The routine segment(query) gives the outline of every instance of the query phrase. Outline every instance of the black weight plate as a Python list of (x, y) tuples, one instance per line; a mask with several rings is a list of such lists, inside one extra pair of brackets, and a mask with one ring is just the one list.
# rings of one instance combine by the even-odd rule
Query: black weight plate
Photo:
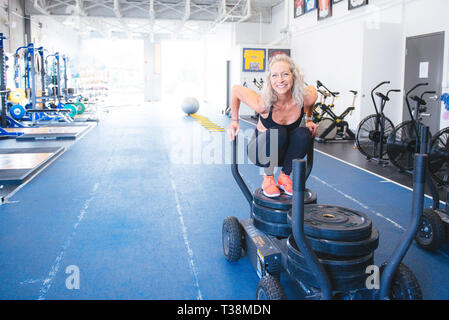
[(345, 241), (355, 241), (365, 239), (370, 236), (372, 225), (371, 219), (366, 215), (360, 212), (348, 208), (331, 205), (320, 205), (312, 204), (304, 207), (304, 231), (306, 235), (317, 238), (330, 240)]
[(342, 241), (328, 240), (322, 239), (306, 236), (309, 243), (314, 251), (326, 254), (330, 256), (339, 257), (358, 257), (367, 255), (374, 251), (378, 247), (379, 239), (379, 234), (377, 229), (373, 225), (371, 235), (367, 239), (355, 241)]
[[(353, 234), (351, 234), (351, 229), (341, 231), (341, 234), (337, 234), (338, 229), (328, 230), (324, 229), (320, 231), (321, 230), (315, 230), (320, 227), (320, 223), (306, 218), (308, 213), (313, 210), (316, 211), (316, 205), (312, 204), (304, 205), (304, 231), (307, 236), (311, 236), (320, 239), (316, 234), (321, 234), (323, 240), (328, 240), (343, 241), (347, 242), (363, 240), (370, 237), (371, 229), (368, 230), (368, 226), (371, 228), (372, 224), (370, 218), (365, 215), (363, 216), (368, 219), (365, 222), (366, 226), (359, 229), (352, 229)], [(291, 209), (288, 213), (287, 219), (288, 223), (292, 224), (292, 214)], [(345, 208), (340, 207), (335, 207), (341, 209), (350, 210)], [(363, 215), (363, 214), (359, 212), (356, 213)], [(334, 207), (336, 206), (327, 206), (330, 207)], [(325, 235), (328, 238), (324, 238)], [(325, 211), (322, 212), (325, 214)], [(343, 228), (347, 228), (347, 226)], [(354, 212), (353, 210), (350, 211)]]
[(261, 231), (267, 234), (278, 237), (288, 237), (291, 233), (291, 227), (289, 224), (277, 223), (268, 222), (261, 220), (253, 215), (253, 218), (254, 226)]
[[(366, 279), (368, 275), (363, 272), (346, 275), (339, 275), (336, 277), (333, 275), (328, 273), (329, 280), (331, 284), (332, 290), (336, 291), (340, 291), (344, 292), (357, 289), (364, 288), (365, 286)], [(318, 282), (315, 276), (311, 270), (304, 268), (296, 263), (292, 259), (288, 258), (287, 261), (287, 269), (290, 275), (294, 278), (306, 284), (306, 285), (318, 288), (320, 287)]]
[(254, 202), (253, 203), (253, 213), (257, 218), (266, 222), (277, 223), (288, 224), (287, 215), (288, 217), (288, 211), (286, 210), (282, 210), (274, 209), (262, 206), (259, 205)]
[(282, 192), (280, 196), (271, 198), (264, 195), (262, 190), (263, 189), (259, 188), (255, 190), (253, 198), (255, 203), (262, 206), (274, 209), (284, 210), (288, 210), (291, 209), (292, 203), (292, 197)]
[[(292, 210), (290, 210), (289, 212), (288, 210), (287, 220), (289, 224), (292, 224)], [(305, 208), (309, 205), (312, 205), (313, 203), (309, 204), (305, 204), (304, 206), (305, 211), (307, 209)]]
[[(338, 276), (349, 275), (364, 273), (367, 267), (373, 264), (373, 259), (374, 255), (372, 251), (370, 254), (360, 257), (334, 257), (324, 254), (316, 253), (317, 256), (320, 262), (328, 273), (337, 279)], [(287, 240), (288, 256), (294, 262), (299, 265), (305, 270), (310, 270), (310, 269), (303, 255), (299, 250), (292, 235), (290, 235)]]
[[(288, 195), (281, 190), (281, 195), (277, 197), (273, 197), (271, 198), (264, 195), (262, 190), (263, 189), (259, 188), (255, 190), (253, 197), (255, 203), (262, 206), (274, 209), (283, 210), (290, 210), (292, 206), (292, 196)], [(314, 203), (318, 202), (317, 201), (317, 196), (315, 192), (311, 190), (306, 188), (305, 191), (305, 195), (304, 204)]]

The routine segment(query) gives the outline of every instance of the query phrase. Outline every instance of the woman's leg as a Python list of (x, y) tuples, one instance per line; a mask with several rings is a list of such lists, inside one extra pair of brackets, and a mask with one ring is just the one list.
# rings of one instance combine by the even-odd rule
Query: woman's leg
[(288, 139), (289, 141), (285, 155), (283, 163), (283, 167), (282, 171), (287, 175), (290, 175), (292, 168), (292, 163), (293, 159), (301, 159), (305, 157), (312, 141), (312, 137), (311, 133), (308, 128), (302, 127), (298, 127), (288, 133)]
[(287, 145), (288, 133), (286, 129), (282, 127), (269, 128), (264, 132), (259, 132), (253, 136), (248, 144), (247, 151), (249, 160), (258, 166), (264, 167), (265, 175), (272, 177), (275, 167), (280, 165), (280, 159), (284, 158), (284, 154), (286, 151)]

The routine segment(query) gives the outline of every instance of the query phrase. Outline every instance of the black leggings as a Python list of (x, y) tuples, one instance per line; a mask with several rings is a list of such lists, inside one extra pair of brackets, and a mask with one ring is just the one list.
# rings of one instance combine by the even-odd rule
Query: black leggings
[(269, 129), (264, 132), (259, 132), (256, 128), (255, 133), (249, 142), (247, 148), (248, 156), (249, 160), (258, 166), (263, 167), (266, 175), (273, 175), (275, 167), (282, 166), (282, 170), (285, 174), (290, 175), (292, 168), (292, 159), (301, 159), (305, 157), (312, 141), (311, 133), (308, 128), (300, 127), (290, 130), (280, 126), (276, 126)]

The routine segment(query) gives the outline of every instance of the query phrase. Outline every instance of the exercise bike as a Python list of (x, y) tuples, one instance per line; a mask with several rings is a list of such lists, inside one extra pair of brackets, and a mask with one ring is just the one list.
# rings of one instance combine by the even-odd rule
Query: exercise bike
[(321, 107), (322, 105), (326, 106), (326, 100), (332, 95), (326, 91), (320, 90), (322, 89), (317, 89), (317, 91), (320, 95), (321, 96), (319, 101), (315, 103), (312, 114), (313, 120), (314, 123), (318, 123), (325, 118), (326, 113), (325, 113)]
[(372, 114), (364, 118), (360, 123), (357, 129), (356, 139), (355, 140), (357, 149), (369, 160), (377, 161), (379, 165), (386, 166), (388, 163), (388, 159), (383, 158), (386, 154), (386, 143), (388, 135), (394, 130), (394, 126), (391, 120), (385, 116), (384, 111), (385, 105), (389, 100), (389, 94), (392, 92), (401, 92), (397, 89), (392, 89), (388, 91), (386, 95), (379, 92), (375, 92), (376, 95), (381, 99), (380, 108), (378, 108), (374, 98), (374, 91), (384, 84), (389, 84), (391, 81), (383, 81), (374, 87), (371, 91), (371, 96), (373, 103), (375, 114)]
[[(320, 117), (318, 131), (317, 135), (315, 140), (319, 142), (334, 141), (341, 141), (354, 140), (355, 135), (349, 128), (348, 123), (343, 119), (356, 108), (354, 106), (357, 95), (357, 91), (351, 90), (350, 91), (353, 95), (353, 100), (352, 105), (347, 108), (340, 115), (336, 115), (332, 110), (334, 106), (334, 102), (336, 97), (341, 93), (337, 92), (333, 92), (327, 88), (318, 80), (317, 83), (318, 90), (321, 86), (329, 93), (332, 98), (331, 104), (327, 105), (324, 103), (320, 104), (319, 106), (323, 112)], [(325, 113), (328, 117), (322, 117)]]
[(289, 201), (290, 208), (277, 209), (286, 202), (280, 199), (272, 198), (261, 211), (256, 206), (258, 199), (258, 189), (252, 195), (239, 173), (237, 163), (237, 141), (233, 140), (231, 171), (239, 187), (250, 205), (250, 217), (241, 221), (232, 216), (225, 218), (222, 227), (223, 253), (228, 262), (235, 262), (245, 253), (260, 278), (256, 290), (256, 298), (274, 300), (286, 299), (285, 294), (280, 282), (281, 272), (285, 272), (301, 291), (306, 299), (422, 299), (422, 293), (418, 282), (412, 271), (405, 265), (401, 263), (416, 233), (423, 209), (424, 178), (427, 155), (417, 155), (413, 197), (412, 218), (404, 235), (388, 262), (379, 267), (380, 285), (373, 287), (367, 286), (367, 268), (374, 265), (374, 250), (378, 247), (379, 234), (368, 216), (360, 212), (346, 208), (329, 205), (305, 204), (307, 197), (305, 182), (311, 170), (309, 155), (313, 160), (313, 145), (307, 156), (307, 170), (305, 160), (293, 160), (293, 196)]
[[(428, 83), (420, 83), (416, 85), (406, 93), (405, 99), (407, 107), (411, 120), (404, 121), (397, 126), (395, 128), (387, 138), (387, 153), (390, 160), (393, 165), (398, 168), (400, 172), (406, 172), (411, 173), (413, 169), (414, 154), (418, 152), (421, 148), (420, 144), (421, 138), (421, 129), (423, 125), (421, 121), (423, 116), (430, 116), (426, 114), (427, 108), (425, 107), (426, 103), (423, 99), (426, 94), (435, 94), (435, 91), (424, 91), (419, 98), (416, 94), (410, 97), (410, 94), (419, 87), (428, 85)], [(413, 112), (409, 100), (410, 99), (416, 102)], [(428, 142), (431, 138), (431, 134), (430, 131), (425, 131), (428, 136)]]

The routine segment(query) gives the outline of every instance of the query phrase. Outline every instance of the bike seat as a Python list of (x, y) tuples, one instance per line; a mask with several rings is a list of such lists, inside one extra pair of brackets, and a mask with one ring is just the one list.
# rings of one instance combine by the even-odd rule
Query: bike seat
[(349, 92), (354, 93), (352, 94), (357, 95), (358, 92), (354, 90), (349, 90)]
[(376, 95), (382, 99), (382, 100), (389, 101), (390, 99), (386, 96), (379, 92), (376, 92)]
[(418, 112), (421, 113), (428, 111), (427, 110), (427, 108), (426, 107), (423, 107), (419, 108)]
[(341, 92), (332, 92), (333, 95), (338, 96), (340, 93)]
[(422, 99), (415, 95), (415, 96), (410, 97), (410, 99), (411, 99), (419, 103), (419, 104), (424, 106), (425, 104), (426, 106), (426, 102)]
[(331, 92), (330, 94), (329, 92), (318, 89), (317, 91), (321, 94), (326, 97), (330, 97), (331, 96)]

